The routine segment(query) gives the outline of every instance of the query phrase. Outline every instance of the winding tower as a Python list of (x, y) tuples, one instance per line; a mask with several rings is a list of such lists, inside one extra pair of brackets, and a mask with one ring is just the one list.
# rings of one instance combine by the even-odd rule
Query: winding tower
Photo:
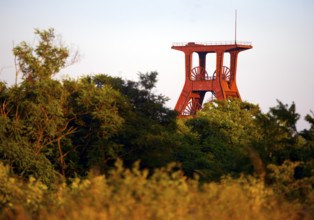
[[(236, 84), (237, 62), (239, 52), (252, 48), (251, 42), (238, 42), (234, 41), (232, 42), (209, 42), (197, 43), (193, 42), (185, 43), (173, 43), (172, 49), (178, 50), (184, 52), (185, 58), (185, 83), (176, 105), (175, 110), (179, 113), (179, 117), (191, 116), (195, 115), (197, 111), (201, 109), (206, 92), (211, 92), (214, 97), (218, 100), (223, 100), (231, 97), (241, 99), (239, 91)], [(209, 75), (206, 69), (206, 55), (214, 52), (216, 61), (215, 66), (215, 71)], [(193, 66), (193, 61), (192, 57), (193, 53), (197, 53), (199, 62), (197, 66)], [(224, 54), (229, 53), (230, 61), (231, 62), (224, 66)]]

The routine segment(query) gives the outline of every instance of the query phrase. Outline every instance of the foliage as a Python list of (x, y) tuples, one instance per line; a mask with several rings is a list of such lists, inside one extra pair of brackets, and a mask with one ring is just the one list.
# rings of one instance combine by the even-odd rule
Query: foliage
[(260, 164), (256, 164), (256, 160), (260, 160), (252, 146), (251, 141), (260, 139), (260, 131), (255, 122), (256, 115), (261, 114), (258, 106), (236, 100), (229, 100), (227, 101), (218, 101), (207, 103), (195, 118), (188, 119), (184, 122), (190, 129), (189, 133), (195, 133), (196, 139), (194, 137), (196, 143), (195, 147), (200, 152), (197, 154), (203, 154), (203, 163), (198, 163), (196, 168), (203, 178), (207, 180), (218, 180), (221, 176), (226, 175), (238, 176), (241, 173), (253, 173), (253, 166), (258, 173), (258, 174), (262, 174), (263, 170)]
[(290, 107), (286, 104), (285, 106), (281, 101), (277, 100), (278, 104), (276, 107), (270, 108), (269, 115), (271, 119), (272, 120), (279, 124), (282, 127), (287, 129), (292, 133), (296, 133), (297, 131), (296, 124), (300, 117), (301, 116), (297, 113), (296, 112), (296, 108), (295, 103), (292, 103)]
[(75, 132), (70, 136), (72, 145), (76, 148), (70, 153), (79, 159), (76, 161), (81, 167), (73, 168), (80, 174), (86, 173), (88, 169), (92, 168), (104, 169), (107, 160), (111, 158), (116, 158), (120, 149), (119, 145), (111, 141), (111, 138), (120, 130), (124, 120), (119, 114), (119, 107), (117, 103), (122, 99), (121, 95), (109, 85), (105, 85), (99, 88), (85, 78), (83, 78), (78, 81), (73, 81), (67, 80), (63, 82), (64, 88), (67, 92), (69, 96), (66, 105), (69, 117), (73, 119), (68, 125), (75, 127)]
[[(268, 165), (269, 172), (268, 181), (271, 182), (274, 189), (278, 194), (282, 195), (290, 200), (297, 200), (308, 203), (313, 205), (314, 194), (313, 190), (314, 176), (312, 175), (304, 176), (300, 176), (300, 171), (306, 167), (304, 163), (298, 162), (285, 161), (281, 166), (277, 166), (273, 164)], [(309, 171), (313, 172), (314, 170)]]
[(298, 160), (298, 158), (293, 159), (293, 157), (297, 155), (295, 151), (303, 145), (303, 140), (298, 134), (296, 129), (296, 125), (299, 115), (295, 111), (295, 105), (293, 102), (291, 106), (285, 105), (278, 101), (278, 105), (270, 109), (270, 111), (266, 114), (259, 115), (257, 119), (259, 125), (262, 131), (262, 142), (255, 142), (256, 146), (260, 149), (261, 156), (266, 163), (271, 163), (275, 164), (280, 165), (286, 160)]
[[(308, 192), (313, 191), (312, 178), (314, 169), (313, 152), (313, 142), (311, 138), (312, 127), (308, 130), (304, 130), (299, 134), (296, 129), (296, 124), (299, 117), (295, 110), (295, 105), (285, 105), (278, 101), (278, 106), (271, 108), (267, 114), (263, 114), (257, 106), (237, 100), (230, 100), (226, 101), (217, 101), (206, 104), (202, 111), (198, 113), (197, 117), (188, 119), (180, 120), (179, 133), (184, 136), (183, 142), (188, 143), (187, 147), (181, 146), (176, 154), (176, 159), (182, 163), (182, 167), (186, 174), (191, 176), (195, 173), (199, 174), (202, 181), (218, 180), (225, 175), (229, 175), (236, 177), (242, 174), (256, 175), (263, 179), (265, 177), (266, 183), (274, 187), (275, 191), (289, 199), (296, 200), (306, 200)], [(278, 173), (283, 173), (290, 172), (289, 182), (281, 182), (285, 177), (282, 175), (278, 175), (276, 170), (282, 170)], [(294, 163), (299, 164), (292, 169), (284, 164)], [(310, 122), (311, 116), (307, 115), (306, 117)]]
[(13, 51), (14, 54), (17, 58), (20, 69), (23, 73), (23, 77), (29, 81), (33, 81), (50, 78), (61, 70), (66, 65), (66, 61), (69, 55), (69, 50), (60, 43), (58, 45), (54, 42), (55, 36), (54, 29), (50, 28), (52, 29), (44, 30), (35, 29), (35, 34), (40, 38), (38, 44), (35, 48), (24, 41), (14, 48)]
[(124, 98), (117, 100), (120, 115), (124, 118), (124, 123), (120, 132), (116, 134), (112, 140), (123, 148), (121, 156), (125, 163), (130, 165), (140, 159), (143, 167), (150, 168), (155, 168), (165, 165), (173, 160), (172, 153), (176, 143), (175, 141), (176, 119), (176, 113), (165, 106), (167, 98), (160, 94), (156, 95), (152, 91), (157, 81), (158, 72), (151, 72), (149, 73), (139, 73), (139, 81), (135, 82), (129, 80), (125, 81), (119, 78), (115, 78), (100, 74), (94, 76), (89, 79), (99, 86), (110, 85), (121, 93)]
[(310, 142), (314, 143), (314, 112), (311, 112), (311, 116), (310, 114), (308, 114), (305, 116), (305, 120), (310, 124), (310, 128), (309, 129), (305, 129), (299, 134), (303, 135), (301, 136)]
[(55, 44), (55, 36), (53, 28), (46, 31), (35, 30), (35, 34), (39, 36), (38, 44), (34, 47), (24, 42), (14, 48), (14, 54), (19, 62), (20, 68), (24, 75), (22, 83), (9, 88), (2, 82), (0, 96), (1, 104), (0, 119), (1, 123), (0, 128), (0, 158), (12, 167), (16, 173), (26, 178), (30, 175), (40, 178), (47, 184), (54, 179), (58, 171), (64, 176), (73, 176), (77, 174), (85, 174), (89, 168), (102, 165), (110, 157), (116, 156), (118, 150), (114, 149), (119, 145), (110, 143), (109, 139), (118, 131), (124, 119), (118, 115), (118, 109), (115, 105), (121, 94), (106, 84), (101, 88), (95, 87), (93, 83), (82, 80), (67, 80), (60, 82), (51, 78), (56, 73), (65, 66), (69, 57), (69, 50), (61, 44)]
[(0, 184), (1, 195), (0, 200), (0, 217), (6, 219), (14, 219), (18, 218), (29, 219), (149, 219), (268, 219), (309, 219), (313, 218), (314, 213), (309, 206), (280, 200), (271, 189), (264, 185), (262, 181), (254, 178), (246, 178), (242, 177), (238, 179), (225, 178), (218, 183), (209, 183), (199, 186), (197, 179), (187, 179), (180, 170), (175, 171), (173, 165), (158, 169), (150, 177), (147, 170), (140, 170), (137, 162), (132, 169), (124, 169), (120, 160), (108, 176), (95, 175), (91, 174), (85, 179), (74, 178), (71, 184), (60, 183), (54, 186), (52, 190), (47, 190), (46, 186), (31, 177), (28, 182), (24, 183), (9, 175), (7, 167), (0, 165), (0, 175), (3, 180)]
[(14, 87), (10, 89), (6, 89), (2, 96), (3, 100), (0, 113), (0, 154), (1, 160), (8, 164), (13, 168), (15, 172), (24, 176), (34, 175), (36, 178), (40, 178), (47, 183), (51, 181), (57, 176), (53, 166), (47, 158), (42, 154), (40, 152), (47, 142), (52, 139), (49, 128), (52, 126), (50, 122), (42, 123), (46, 121), (42, 110), (44, 107), (30, 102), (26, 99), (24, 99), (24, 94), (21, 90), (21, 88)]

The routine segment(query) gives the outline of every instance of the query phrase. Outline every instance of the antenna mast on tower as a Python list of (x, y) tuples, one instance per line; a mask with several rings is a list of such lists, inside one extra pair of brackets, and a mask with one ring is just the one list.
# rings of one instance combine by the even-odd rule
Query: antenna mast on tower
[(237, 44), (237, 10), (235, 10), (235, 44)]

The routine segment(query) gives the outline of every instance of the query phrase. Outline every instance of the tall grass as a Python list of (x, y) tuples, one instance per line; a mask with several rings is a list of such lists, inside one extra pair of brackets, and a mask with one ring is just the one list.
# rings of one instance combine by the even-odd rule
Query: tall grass
[(184, 219), (239, 219), (243, 220), (248, 219), (314, 219), (313, 210), (307, 208), (299, 203), (286, 201), (276, 196), (271, 188), (266, 187), (262, 181), (251, 177), (242, 177), (238, 179), (224, 178), (218, 183), (207, 183), (200, 186), (197, 179), (187, 179), (181, 171), (175, 171), (172, 166), (156, 170), (151, 176), (146, 170), (140, 171), (137, 163), (131, 170), (123, 168), (122, 163), (118, 162), (115, 169), (108, 176), (90, 174), (88, 178), (84, 179), (75, 178), (69, 185), (62, 181), (50, 188), (31, 177), (26, 183), (10, 175), (9, 168), (0, 164), (0, 219), (46, 219), (50, 220), (59, 219), (100, 219), (104, 220), (127, 219), (173, 219), (177, 220)]

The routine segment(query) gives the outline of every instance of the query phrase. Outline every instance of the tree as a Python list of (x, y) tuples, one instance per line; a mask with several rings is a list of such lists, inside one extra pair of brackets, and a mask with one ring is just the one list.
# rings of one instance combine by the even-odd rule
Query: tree
[(116, 103), (122, 103), (120, 93), (109, 84), (98, 87), (87, 77), (76, 81), (72, 80), (56, 81), (51, 77), (69, 64), (73, 63), (73, 59), (69, 60), (69, 49), (61, 44), (56, 44), (56, 37), (53, 29), (43, 30), (35, 29), (35, 35), (39, 37), (34, 47), (24, 42), (15, 47), (13, 51), (23, 75), (23, 82), (8, 89), (4, 84), (0, 83), (0, 92), (1, 110), (0, 121), (3, 122), (0, 127), (0, 137), (2, 141), (0, 148), (0, 158), (14, 167), (16, 172), (25, 177), (32, 175), (47, 180), (56, 173), (51, 171), (57, 170), (64, 176), (85, 175), (90, 168), (95, 167), (104, 168), (108, 159), (117, 157), (119, 150), (119, 145), (111, 141), (112, 136), (118, 132), (124, 120), (119, 115)]
[(0, 98), (1, 107), (0, 108), (0, 160), (10, 165), (15, 173), (24, 177), (33, 176), (48, 184), (55, 180), (57, 175), (52, 164), (43, 153), (40, 152), (36, 153), (36, 136), (34, 132), (36, 128), (31, 126), (35, 124), (28, 124), (28, 121), (31, 121), (33, 112), (27, 115), (31, 117), (29, 118), (24, 114), (20, 113), (30, 109), (23, 109), (23, 102), (27, 102), (27, 100), (20, 100), (23, 95), (23, 91), (18, 87), (15, 86), (11, 88), (5, 88), (1, 91)]
[(296, 108), (294, 102), (290, 106), (281, 102), (277, 100), (279, 105), (271, 108), (267, 114), (262, 114), (257, 117), (257, 121), (260, 126), (262, 130), (262, 141), (254, 143), (259, 147), (263, 160), (267, 164), (273, 164), (280, 165), (286, 160), (293, 160), (291, 161), (299, 160), (297, 151), (301, 147), (302, 143), (301, 137), (298, 133), (296, 128), (296, 124), (300, 116), (296, 112)]
[(69, 49), (63, 45), (59, 41), (59, 46), (55, 42), (55, 36), (54, 29), (51, 28), (47, 30), (43, 30), (35, 29), (34, 33), (39, 37), (38, 44), (34, 47), (30, 45), (24, 41), (14, 48), (13, 51), (14, 54), (17, 58), (18, 64), (23, 74), (23, 78), (29, 81), (37, 81), (43, 79), (50, 79), (53, 75), (57, 73), (66, 66), (67, 59), (69, 58)]
[(123, 99), (117, 100), (117, 105), (119, 109), (119, 114), (124, 118), (124, 122), (119, 132), (111, 140), (121, 146), (121, 157), (127, 165), (131, 166), (135, 161), (140, 160), (142, 167), (151, 168), (151, 169), (165, 165), (173, 160), (173, 150), (176, 146), (175, 138), (176, 122), (176, 112), (164, 106), (168, 99), (164, 96), (160, 94), (156, 95), (152, 91), (157, 81), (158, 72), (152, 72), (148, 73), (139, 73), (139, 81), (137, 82), (101, 75), (94, 76), (91, 80), (99, 87), (109, 84), (123, 95)]
[(196, 163), (196, 167), (194, 169), (201, 173), (205, 180), (216, 180), (225, 175), (237, 176), (241, 173), (248, 173), (252, 174), (254, 171), (259, 175), (264, 175), (263, 164), (252, 144), (253, 141), (259, 140), (261, 136), (259, 128), (255, 120), (260, 111), (259, 107), (255, 105), (235, 99), (236, 100), (215, 101), (205, 104), (204, 108), (198, 112), (196, 117), (185, 120), (185, 124), (189, 127), (191, 131), (197, 135), (199, 144), (195, 144), (199, 146), (200, 150), (204, 156), (201, 158), (208, 158), (201, 164)]
[(301, 116), (297, 113), (296, 112), (296, 106), (294, 102), (292, 103), (290, 107), (286, 104), (285, 105), (281, 102), (278, 100), (277, 99), (278, 105), (275, 107), (270, 108), (270, 110), (268, 114), (271, 120), (273, 120), (282, 127), (289, 130), (292, 134), (296, 134), (297, 133), (297, 129), (296, 124), (300, 117)]
[(310, 128), (308, 129), (304, 129), (304, 130), (300, 132), (300, 136), (301, 134), (305, 139), (309, 141), (314, 142), (314, 112), (312, 111), (311, 110), (311, 114), (307, 114), (305, 117), (305, 120), (310, 124)]
[[(65, 166), (65, 154), (62, 148), (62, 141), (66, 139), (68, 135), (72, 134), (75, 129), (68, 125), (72, 119), (67, 118), (64, 111), (64, 106), (67, 95), (64, 91), (60, 82), (50, 78), (65, 66), (69, 56), (69, 50), (61, 44), (57, 45), (55, 41), (54, 29), (42, 30), (35, 29), (35, 33), (39, 38), (35, 47), (33, 47), (25, 42), (21, 43), (12, 50), (23, 74), (23, 81), (21, 85), (16, 85), (10, 88), (4, 88), (1, 100), (1, 117), (3, 121), (1, 132), (2, 143), (1, 146), (1, 158), (12, 166), (16, 172), (25, 176), (32, 175), (42, 178), (46, 181), (53, 179), (54, 173), (54, 166), (59, 167), (60, 171), (64, 174)], [(53, 164), (54, 159), (57, 163)]]
[[(65, 165), (65, 154), (62, 148), (62, 143), (75, 129), (68, 125), (72, 119), (67, 118), (64, 106), (67, 95), (64, 91), (60, 82), (51, 79), (52, 76), (65, 66), (69, 55), (69, 50), (61, 44), (55, 45), (55, 35), (53, 29), (43, 31), (36, 29), (34, 34), (40, 37), (35, 47), (23, 42), (14, 48), (13, 52), (18, 62), (19, 68), (23, 74), (23, 82), (10, 88), (1, 85), (1, 122), (2, 120), (0, 154), (2, 160), (10, 164), (16, 172), (24, 176), (33, 175), (46, 181), (50, 181), (55, 175), (54, 168), (59, 168), (64, 175)], [(57, 161), (54, 165), (53, 160)]]
[(104, 84), (100, 87), (97, 87), (91, 79), (91, 77), (83, 77), (82, 79), (75, 81), (67, 80), (63, 81), (64, 88), (69, 95), (66, 105), (69, 117), (74, 119), (68, 125), (76, 128), (75, 132), (70, 136), (71, 140), (71, 143), (75, 148), (69, 156), (76, 158), (75, 164), (72, 168), (74, 173), (75, 172), (82, 175), (86, 175), (87, 171), (92, 168), (96, 168), (103, 173), (106, 170), (107, 162), (115, 159), (119, 157), (120, 145), (111, 140), (120, 130), (124, 122), (124, 118), (119, 115), (119, 103), (123, 102), (120, 93), (112, 88), (110, 84)]

